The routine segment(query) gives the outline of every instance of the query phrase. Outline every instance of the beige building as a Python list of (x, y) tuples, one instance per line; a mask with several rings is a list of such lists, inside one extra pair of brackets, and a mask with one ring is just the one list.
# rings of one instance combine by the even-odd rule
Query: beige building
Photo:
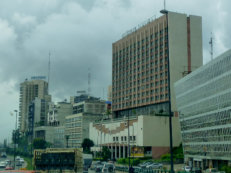
[[(143, 115), (139, 116), (131, 116), (129, 122), (130, 145), (131, 151), (131, 156), (138, 157), (142, 157), (151, 156), (154, 158), (159, 158), (160, 156), (168, 151), (169, 141), (169, 133), (168, 129), (169, 125), (168, 117), (158, 116), (146, 116)], [(106, 146), (110, 149), (111, 153), (111, 158), (125, 158), (129, 156), (128, 143), (128, 120), (125, 116), (124, 118), (119, 118), (112, 120), (108, 120), (97, 123), (90, 123), (90, 139), (93, 140), (95, 145), (99, 147), (102, 146)], [(179, 123), (177, 117), (173, 117), (172, 123), (174, 128), (173, 129), (173, 135), (174, 139), (173, 144), (174, 147), (179, 146), (180, 142), (181, 136), (179, 132)]]
[[(197, 16), (183, 14), (172, 12), (168, 12), (168, 25), (165, 15), (153, 20), (151, 19), (143, 25), (130, 31), (121, 39), (112, 44), (113, 51), (112, 70), (112, 109), (116, 117), (120, 117), (128, 113), (131, 109), (135, 109), (138, 115), (146, 115), (151, 113), (168, 112), (168, 86), (168, 66), (170, 65), (170, 81), (172, 105), (172, 111), (176, 112), (175, 95), (173, 84), (184, 76), (202, 65), (202, 21), (201, 17)], [(169, 53), (170, 64), (168, 64), (168, 51)], [(168, 26), (168, 34), (167, 31), (167, 24)]]
[(65, 122), (65, 117), (72, 114), (73, 112), (73, 105), (71, 103), (65, 102), (58, 102), (57, 104), (51, 103), (49, 105), (48, 120), (47, 118), (48, 124), (48, 125), (53, 126), (64, 126)]
[(19, 110), (19, 127), (21, 132), (24, 133), (28, 130), (28, 110), (29, 106), (31, 103), (35, 98), (47, 100), (45, 101), (47, 102), (51, 101), (51, 97), (52, 96), (48, 95), (48, 83), (45, 81), (40, 79), (32, 78), (31, 80), (27, 80), (27, 79), (22, 83), (20, 85), (20, 98), (19, 103), (20, 101)]
[(106, 113), (106, 104), (104, 100), (99, 100), (90, 99), (76, 103), (73, 104), (73, 113), (75, 114), (79, 113), (83, 113), (84, 111), (84, 113), (95, 114), (101, 114)]
[(81, 147), (81, 145), (83, 141), (85, 138), (89, 138), (89, 126), (90, 122), (93, 122), (97, 120), (100, 121), (102, 118), (102, 114), (94, 114), (82, 113), (78, 113), (72, 115), (66, 116), (65, 129), (65, 135), (67, 135), (69, 136), (68, 143), (70, 148), (76, 148)]

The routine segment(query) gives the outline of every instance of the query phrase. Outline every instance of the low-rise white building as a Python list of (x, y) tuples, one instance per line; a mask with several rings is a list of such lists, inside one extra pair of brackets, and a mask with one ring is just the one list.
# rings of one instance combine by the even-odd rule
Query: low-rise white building
[[(169, 151), (169, 116), (146, 116), (142, 115), (140, 116), (129, 116), (129, 122), (127, 117), (100, 121), (97, 123), (90, 123), (89, 132), (90, 136), (88, 137), (93, 141), (95, 145), (99, 147), (106, 146), (110, 149), (111, 153), (111, 158), (125, 158), (129, 156), (128, 143), (128, 135), (130, 139), (131, 156), (138, 157), (151, 156), (154, 158), (159, 158), (163, 154)], [(173, 133), (173, 147), (179, 146), (181, 141), (181, 137), (179, 131), (179, 124), (178, 117), (172, 117)], [(129, 136), (128, 133), (128, 126), (129, 128)]]

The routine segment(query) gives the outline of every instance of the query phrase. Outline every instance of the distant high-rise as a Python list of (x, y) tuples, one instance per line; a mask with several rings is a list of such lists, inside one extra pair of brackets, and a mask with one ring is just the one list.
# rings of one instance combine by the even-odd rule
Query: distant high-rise
[(42, 99), (46, 100), (47, 102), (51, 101), (51, 97), (52, 96), (48, 95), (48, 83), (42, 79), (32, 78), (32, 80), (27, 80), (27, 79), (22, 83), (20, 85), (20, 99), (19, 104), (20, 102), (19, 109), (19, 126), (20, 132), (25, 133), (28, 129), (28, 114), (29, 106), (31, 103), (35, 98)]
[[(136, 115), (143, 114), (143, 115), (168, 112), (168, 87), (171, 87), (172, 112), (176, 111), (175, 100), (175, 94), (173, 88), (173, 84), (184, 76), (202, 65), (202, 21), (200, 16), (194, 16), (172, 12), (168, 12), (168, 14), (152, 20), (153, 19), (148, 20), (145, 24), (126, 33), (124, 37), (116, 42), (112, 46), (113, 51), (112, 70), (112, 109), (116, 116), (123, 116), (132, 109), (135, 109)], [(170, 85), (168, 83), (168, 73), (170, 73)], [(168, 64), (168, 52), (169, 54), (170, 64)], [(168, 70), (168, 65), (170, 65), (170, 72)]]

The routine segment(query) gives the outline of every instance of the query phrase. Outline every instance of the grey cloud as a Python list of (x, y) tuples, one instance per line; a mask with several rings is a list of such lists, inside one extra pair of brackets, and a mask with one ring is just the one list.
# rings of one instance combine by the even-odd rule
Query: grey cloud
[[(143, 0), (43, 0), (1, 0), (0, 3), (0, 63), (0, 83), (14, 81), (14, 93), (19, 91), (19, 83), (33, 75), (47, 75), (48, 65), (48, 53), (51, 52), (51, 93), (55, 99), (61, 100), (75, 94), (77, 90), (87, 89), (87, 80), (88, 68), (91, 68), (91, 82), (92, 94), (96, 96), (102, 96), (104, 87), (104, 96), (106, 96), (107, 85), (111, 84), (111, 73), (112, 43), (119, 39), (124, 32), (136, 26), (154, 15), (160, 16), (159, 10), (163, 8), (163, 1)], [(231, 25), (229, 21), (231, 1), (225, 0), (221, 1), (213, 0), (175, 0), (173, 1), (167, 1), (167, 9), (174, 11), (190, 14), (201, 15), (203, 19), (203, 33), (204, 59), (206, 63), (210, 60), (208, 43), (211, 31), (214, 32), (215, 42), (215, 56), (231, 46), (230, 35)], [(6, 112), (7, 108), (0, 110), (2, 112)], [(12, 100), (8, 102), (18, 102), (18, 100)]]

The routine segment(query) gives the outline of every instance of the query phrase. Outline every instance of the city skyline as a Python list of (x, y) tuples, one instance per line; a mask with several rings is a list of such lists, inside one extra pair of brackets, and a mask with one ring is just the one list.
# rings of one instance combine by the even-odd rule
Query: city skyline
[[(123, 35), (124, 31), (129, 30), (153, 16), (160, 17), (159, 10), (163, 9), (163, 2), (161, 0), (154, 2), (148, 0), (140, 2), (136, 0), (132, 1), (89, 1), (89, 4), (83, 1), (54, 1), (46, 2), (44, 1), (19, 1), (12, 5), (12, 1), (0, 1), (1, 9), (8, 9), (0, 11), (0, 25), (3, 35), (0, 39), (0, 55), (1, 73), (0, 75), (1, 87), (1, 106), (0, 110), (2, 115), (0, 141), (10, 135), (14, 127), (15, 115), (10, 117), (10, 112), (18, 109), (19, 91), (19, 83), (32, 76), (41, 75), (47, 75), (48, 65), (48, 58), (49, 50), (51, 53), (51, 82), (50, 92), (56, 101), (63, 100), (72, 95), (76, 95), (77, 90), (87, 89), (87, 84), (88, 68), (91, 69), (92, 77), (91, 86), (93, 95), (102, 97), (106, 97), (107, 86), (111, 83), (111, 44)], [(208, 42), (212, 31), (215, 42), (214, 45), (214, 57), (215, 57), (229, 48), (231, 44), (228, 39), (230, 34), (228, 32), (231, 28), (226, 21), (228, 20), (230, 2), (226, 1), (188, 1), (178, 0), (173, 2), (167, 1), (167, 10), (202, 16), (203, 34), (203, 48), (204, 64), (210, 61), (210, 57), (209, 53), (210, 49)], [(30, 7), (26, 10), (25, 6)]]

